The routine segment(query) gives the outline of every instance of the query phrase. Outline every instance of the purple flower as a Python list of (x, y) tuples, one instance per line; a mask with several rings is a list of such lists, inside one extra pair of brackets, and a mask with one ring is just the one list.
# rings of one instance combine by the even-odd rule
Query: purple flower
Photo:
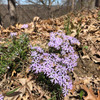
[(35, 51), (31, 51), (31, 56), (33, 57), (37, 57), (38, 55), (39, 54)]
[(61, 54), (64, 56), (66, 53), (66, 51), (63, 51), (62, 49)]
[(68, 91), (67, 87), (65, 87), (62, 89), (62, 93), (64, 94), (65, 97), (67, 95), (69, 91)]
[(52, 47), (56, 49), (57, 50), (59, 50), (59, 53), (56, 53), (56, 54), (52, 52), (50, 53), (45, 52), (39, 47), (32, 47), (31, 45), (31, 49), (33, 50), (31, 53), (32, 59), (32, 63), (30, 67), (35, 73), (39, 73), (42, 72), (49, 77), (51, 82), (55, 84), (59, 84), (62, 88), (62, 92), (64, 95), (65, 97), (68, 93), (69, 89), (72, 89), (72, 84), (70, 76), (68, 76), (67, 72), (68, 72), (72, 71), (75, 66), (77, 66), (77, 61), (78, 57), (75, 53), (74, 46), (73, 48), (72, 44), (79, 44), (79, 41), (75, 38), (70, 36), (64, 35), (66, 34), (61, 31), (60, 31), (53, 33), (53, 31), (50, 35), (50, 42), (48, 44), (49, 47)]
[(28, 28), (28, 24), (22, 24), (24, 25), (20, 28), (25, 28), (23, 29)]
[(59, 80), (58, 76), (59, 77), (57, 73), (54, 73), (48, 77), (52, 78), (51, 79), (52, 84), (54, 81), (55, 84), (59, 83), (59, 82), (58, 78)]
[(12, 37), (16, 36), (18, 34), (15, 32), (11, 32), (10, 35)]
[(0, 100), (4, 100), (4, 95), (3, 97), (0, 93)]
[(38, 52), (43, 53), (44, 52), (43, 49), (37, 46), (38, 47), (32, 47), (32, 45), (30, 45), (30, 47), (32, 50), (36, 50)]
[(80, 43), (76, 38), (69, 36), (67, 36), (68, 40), (70, 40), (71, 44), (76, 44), (80, 45)]
[(57, 62), (61, 62), (62, 59), (57, 55), (53, 53), (51, 53), (52, 60)]
[(42, 72), (41, 66), (37, 63), (33, 64), (30, 66), (32, 71), (35, 71), (35, 73), (39, 73)]
[(75, 52), (72, 46), (67, 47), (69, 48), (68, 52), (69, 50), (69, 53), (74, 53)]

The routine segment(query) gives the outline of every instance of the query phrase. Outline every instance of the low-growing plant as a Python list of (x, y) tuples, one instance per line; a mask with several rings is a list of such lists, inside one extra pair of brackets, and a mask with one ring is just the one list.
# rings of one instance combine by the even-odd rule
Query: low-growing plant
[(81, 90), (79, 96), (80, 96), (80, 100), (82, 100), (82, 99), (84, 95), (85, 94), (83, 90)]
[(98, 20), (100, 20), (100, 9), (98, 12)]
[[(72, 90), (72, 81), (68, 73), (69, 72), (71, 72), (76, 65), (77, 67), (77, 61), (78, 57), (76, 53), (75, 52), (74, 48), (74, 44), (80, 44), (80, 42), (75, 38), (70, 36), (64, 35), (66, 34), (61, 31), (60, 31), (53, 33), (53, 31), (50, 35), (50, 43), (49, 41), (48, 45), (50, 49), (50, 51), (46, 52), (44, 52), (44, 50), (42, 48), (38, 47), (32, 47), (31, 45), (31, 50), (32, 50), (31, 52), (32, 62), (30, 66), (31, 70), (36, 74), (41, 73), (41, 72), (49, 78), (52, 84), (60, 84), (58, 85), (62, 88), (62, 92), (65, 97), (68, 93), (71, 88)], [(54, 50), (51, 50), (52, 48)]]
[(12, 94), (20, 88), (18, 87), (13, 90), (6, 93), (4, 94), (8, 96)]
[(53, 90), (52, 94), (53, 96), (48, 100), (56, 100), (56, 94)]
[(70, 35), (71, 33), (71, 27), (70, 29), (71, 26), (70, 17), (68, 17), (67, 20), (65, 20), (64, 28), (66, 35)]
[(76, 34), (77, 32), (76, 36), (78, 39), (79, 35), (80, 31), (81, 33), (81, 29), (82, 19), (82, 17), (80, 21), (78, 21), (78, 25), (76, 27)]
[(12, 41), (8, 41), (7, 39), (6, 43), (2, 44), (0, 47), (0, 75), (6, 72), (7, 72), (7, 70), (11, 71), (16, 70), (16, 71), (21, 70), (24, 63), (26, 63), (27, 57), (28, 57), (29, 47), (28, 48), (29, 43), (29, 39), (27, 35), (23, 33), (19, 38), (16, 38), (17, 33), (12, 33), (10, 34), (11, 40)]
[(82, 17), (80, 20), (80, 22), (79, 20), (76, 26), (75, 24), (74, 26), (73, 21), (72, 22), (69, 16), (68, 17), (65, 21), (64, 28), (66, 35), (68, 35), (72, 34), (72, 29), (75, 29), (76, 31), (76, 37), (78, 37), (80, 32), (81, 32), (81, 31)]
[[(47, 78), (46, 74), (45, 76), (43, 72), (40, 73), (36, 75), (38, 75), (38, 78), (35, 80), (40, 83), (38, 84), (43, 86), (44, 85), (45, 85), (45, 89), (47, 89), (51, 94), (51, 99), (49, 100), (61, 100), (60, 97), (61, 99), (62, 91), (61, 87), (57, 84), (52, 84), (52, 83), (49, 78), (48, 76)], [(59, 99), (57, 99), (58, 97)]]
[(88, 49), (88, 46), (83, 46), (83, 49)]

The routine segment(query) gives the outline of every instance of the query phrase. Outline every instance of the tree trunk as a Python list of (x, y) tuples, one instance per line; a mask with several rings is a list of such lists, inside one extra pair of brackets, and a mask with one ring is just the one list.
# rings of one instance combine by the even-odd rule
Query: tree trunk
[(95, 5), (96, 7), (100, 7), (100, 0), (96, 0)]
[(70, 12), (71, 10), (71, 6), (70, 8), (72, 1), (71, 0), (67, 0), (67, 4), (66, 9), (67, 7), (67, 12)]
[(84, 6), (84, 1), (83, 0), (79, 0), (81, 1), (81, 10)]
[(75, 5), (75, 0), (72, 0), (72, 11), (74, 11)]
[(83, 0), (79, 0), (77, 1), (78, 7), (78, 9), (82, 9), (84, 7), (84, 3)]
[(90, 5), (91, 5), (90, 9), (94, 9), (95, 7), (95, 0), (91, 0)]
[(2, 25), (2, 21), (1, 14), (0, 12), (0, 25)]
[(11, 25), (15, 25), (17, 23), (17, 19), (16, 8), (15, 0), (8, 0), (8, 8), (10, 15), (10, 23)]

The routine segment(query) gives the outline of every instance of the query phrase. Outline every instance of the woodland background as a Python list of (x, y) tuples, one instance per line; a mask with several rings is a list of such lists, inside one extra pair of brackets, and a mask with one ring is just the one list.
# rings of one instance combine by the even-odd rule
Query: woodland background
[(96, 7), (100, 7), (100, 0), (24, 0), (26, 1), (20, 0), (0, 0), (0, 24), (4, 27), (6, 28), (7, 27), (10, 25), (15, 25), (17, 23), (22, 23), (22, 24), (31, 22), (33, 19), (33, 17), (37, 16), (41, 18), (41, 19), (45, 19), (58, 17), (66, 14), (69, 12), (74, 11), (72, 12), (77, 12), (78, 10), (87, 9), (94, 9)]

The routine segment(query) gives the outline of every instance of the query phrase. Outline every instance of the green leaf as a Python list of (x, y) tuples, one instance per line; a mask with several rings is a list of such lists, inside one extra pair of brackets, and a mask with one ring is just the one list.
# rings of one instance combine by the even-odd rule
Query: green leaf
[(79, 96), (80, 94), (80, 99), (82, 100), (83, 94), (84, 96), (84, 92), (85, 91), (81, 90)]
[(88, 49), (88, 46), (83, 46), (83, 48)]
[(18, 87), (16, 88), (15, 89), (11, 91), (6, 93), (6, 95), (10, 95), (16, 91), (16, 90), (20, 88)]

